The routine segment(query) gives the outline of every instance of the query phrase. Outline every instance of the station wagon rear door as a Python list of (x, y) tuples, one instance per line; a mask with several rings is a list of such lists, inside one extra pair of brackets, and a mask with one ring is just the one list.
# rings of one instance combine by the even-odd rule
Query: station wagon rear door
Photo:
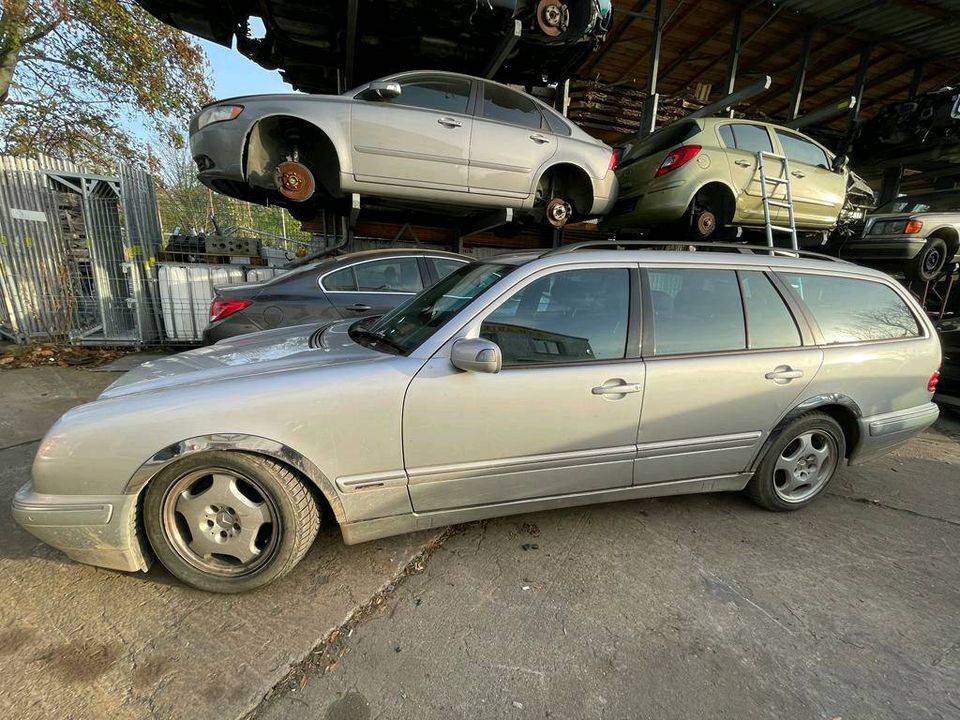
[(771, 429), (794, 404), (822, 366), (823, 351), (815, 346), (797, 308), (773, 280), (761, 271), (689, 267), (651, 267), (645, 270), (644, 356), (647, 370), (634, 482), (640, 484), (742, 473), (753, 458)]

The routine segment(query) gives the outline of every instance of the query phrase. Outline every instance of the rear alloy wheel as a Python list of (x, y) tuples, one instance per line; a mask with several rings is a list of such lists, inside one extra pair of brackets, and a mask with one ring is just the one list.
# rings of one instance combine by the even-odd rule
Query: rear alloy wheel
[(177, 578), (199, 589), (217, 592), (241, 592), (261, 586), (287, 573), (303, 556), (316, 536), (319, 525), (319, 513), (307, 487), (284, 466), (262, 457), (234, 452), (210, 452), (188, 457), (166, 468), (148, 484), (144, 502), (144, 523), (147, 535), (159, 560)]
[(835, 475), (845, 456), (845, 440), (842, 428), (831, 416), (820, 412), (811, 412), (798, 418), (784, 428), (768, 449), (746, 489), (753, 500), (766, 509), (777, 511), (796, 510), (808, 504), (824, 490)]
[(924, 246), (908, 264), (906, 270), (906, 274), (910, 280), (917, 280), (921, 282), (929, 282), (940, 276), (948, 260), (948, 253), (946, 243), (942, 238), (930, 238)]

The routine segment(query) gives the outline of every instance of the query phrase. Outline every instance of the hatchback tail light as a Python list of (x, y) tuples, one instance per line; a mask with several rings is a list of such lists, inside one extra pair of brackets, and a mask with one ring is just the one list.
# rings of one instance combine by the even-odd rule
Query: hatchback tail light
[(655, 173), (655, 177), (659, 177), (680, 168), (696, 156), (703, 149), (698, 145), (683, 145), (671, 151), (665, 158)]
[(936, 370), (931, 376), (928, 382), (927, 391), (931, 393), (935, 393), (937, 389), (938, 384), (940, 377), (940, 371)]
[(210, 322), (212, 323), (226, 318), (244, 309), (252, 304), (252, 301), (231, 299), (216, 298), (212, 303), (210, 309)]
[(615, 171), (618, 165), (619, 160), (617, 149), (613, 149), (611, 155), (608, 171)]

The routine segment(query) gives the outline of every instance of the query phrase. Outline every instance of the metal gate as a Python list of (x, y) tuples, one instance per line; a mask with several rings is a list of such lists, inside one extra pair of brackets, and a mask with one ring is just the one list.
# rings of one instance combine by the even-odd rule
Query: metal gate
[(67, 339), (78, 342), (140, 344), (157, 340), (156, 274), (152, 260), (161, 240), (152, 179), (140, 168), (123, 167), (118, 177), (92, 175), (69, 163), (44, 158), (39, 161), (0, 156), (0, 332), (19, 341), (34, 339)]

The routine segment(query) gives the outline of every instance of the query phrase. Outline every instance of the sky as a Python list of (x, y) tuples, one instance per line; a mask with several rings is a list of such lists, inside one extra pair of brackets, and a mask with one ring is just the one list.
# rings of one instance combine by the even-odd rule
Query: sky
[(293, 92), (292, 87), (283, 81), (278, 71), (271, 71), (264, 69), (235, 50), (201, 39), (197, 39), (206, 53), (212, 70), (214, 86), (214, 95), (218, 99), (250, 94)]

